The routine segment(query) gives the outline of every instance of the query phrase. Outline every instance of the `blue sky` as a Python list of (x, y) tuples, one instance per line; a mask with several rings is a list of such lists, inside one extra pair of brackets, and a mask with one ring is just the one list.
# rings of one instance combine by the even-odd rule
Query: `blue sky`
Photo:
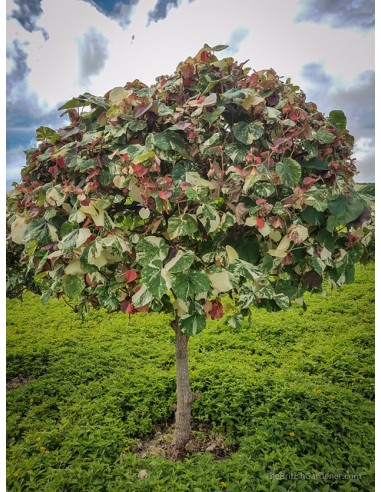
[(159, 75), (172, 73), (180, 61), (195, 53), (204, 45), (228, 44), (230, 48), (219, 56), (232, 56), (241, 61), (250, 59), (247, 65), (257, 70), (273, 67), (278, 74), (291, 79), (303, 89), (308, 99), (317, 103), (320, 110), (327, 113), (333, 109), (343, 109), (347, 116), (349, 128), (356, 139), (355, 155), (360, 173), (356, 181), (374, 181), (375, 140), (374, 131), (374, 0), (252, 0), (108, 0), (7, 0), (7, 96), (7, 186), (17, 179), (24, 160), (23, 150), (35, 144), (35, 129), (41, 125), (59, 128), (65, 124), (56, 110), (63, 102), (84, 92), (102, 95), (110, 89), (137, 78), (149, 84)]

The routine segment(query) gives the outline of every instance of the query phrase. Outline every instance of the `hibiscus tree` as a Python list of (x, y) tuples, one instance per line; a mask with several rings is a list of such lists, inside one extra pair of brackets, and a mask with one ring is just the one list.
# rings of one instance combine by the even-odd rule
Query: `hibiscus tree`
[(235, 328), (258, 307), (274, 311), (288, 308), (295, 301), (304, 307), (303, 294), (307, 291), (321, 291), (324, 277), (330, 285), (339, 286), (353, 280), (355, 263), (366, 256), (372, 233), (369, 209), (354, 189), (355, 163), (352, 157), (353, 139), (346, 127), (346, 117), (341, 110), (333, 110), (325, 117), (290, 80), (282, 81), (273, 69), (253, 71), (231, 58), (218, 59), (215, 53), (225, 48), (205, 46), (196, 55), (180, 63), (173, 75), (157, 77), (155, 85), (148, 86), (137, 80), (111, 90), (102, 98), (86, 93), (69, 101), (58, 109), (70, 117), (70, 124), (59, 131), (44, 126), (37, 129), (38, 147), (28, 150), (21, 180), (8, 195), (9, 240), (21, 253), (21, 261), (41, 293), (43, 301), (64, 296), (83, 317), (91, 308), (103, 307), (111, 312), (120, 310), (129, 315), (143, 311), (172, 313), (176, 344), (177, 393), (174, 444), (180, 455), (191, 436), (191, 407), (194, 397), (191, 393), (188, 368), (188, 339), (205, 329), (207, 318), (218, 319), (223, 316), (223, 297), (229, 295), (236, 309), (226, 322)]

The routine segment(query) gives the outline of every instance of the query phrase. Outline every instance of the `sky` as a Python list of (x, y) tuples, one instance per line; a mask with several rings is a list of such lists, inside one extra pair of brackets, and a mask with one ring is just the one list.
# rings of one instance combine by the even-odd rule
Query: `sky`
[(250, 60), (246, 65), (256, 70), (272, 68), (281, 76), (288, 77), (306, 93), (307, 100), (316, 102), (320, 111), (327, 114), (333, 109), (341, 109), (347, 114), (348, 126), (356, 141), (354, 152), (359, 172), (356, 181), (374, 182), (375, 140), (375, 107), (374, 0), (170, 0), (6, 0), (6, 63), (7, 187), (19, 180), (20, 170), (25, 162), (24, 150), (35, 145), (35, 129), (41, 125), (59, 128), (66, 124), (56, 109), (64, 102), (85, 92), (102, 95), (112, 88), (137, 78), (150, 85), (158, 75), (171, 75), (179, 62), (195, 54), (206, 43), (210, 45), (226, 44), (230, 47), (217, 56), (232, 56), (239, 61)]

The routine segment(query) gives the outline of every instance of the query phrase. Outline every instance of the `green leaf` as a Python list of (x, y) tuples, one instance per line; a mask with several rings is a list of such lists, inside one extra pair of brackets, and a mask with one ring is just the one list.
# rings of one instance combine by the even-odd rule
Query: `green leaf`
[(183, 160), (178, 162), (173, 166), (172, 173), (172, 178), (174, 182), (177, 182), (186, 181), (186, 174), (189, 172), (195, 171), (196, 170), (195, 165), (192, 161)]
[(206, 231), (209, 233), (216, 231), (220, 223), (220, 217), (218, 212), (213, 206), (206, 204), (198, 207), (196, 211), (196, 214), (198, 218), (203, 225)]
[(224, 112), (225, 108), (224, 106), (220, 106), (212, 112), (205, 112), (201, 118), (208, 122), (209, 126), (210, 126), (217, 120), (220, 115)]
[(239, 239), (238, 243), (234, 246), (239, 255), (240, 259), (244, 260), (252, 264), (256, 264), (260, 257), (260, 250), (259, 245), (255, 237), (243, 237)]
[(325, 143), (332, 143), (335, 139), (336, 137), (331, 133), (323, 128), (321, 128), (315, 133), (314, 137), (315, 139)]
[(81, 293), (84, 288), (84, 286), (83, 282), (78, 276), (74, 275), (65, 275), (62, 281), (64, 292), (72, 299), (76, 297)]
[(87, 273), (91, 273), (95, 272), (99, 270), (97, 266), (93, 264), (90, 264), (88, 260), (91, 248), (93, 248), (93, 243), (92, 243), (85, 247), (80, 258), (80, 266), (83, 271)]
[(48, 127), (42, 126), (40, 126), (36, 131), (36, 140), (41, 142), (47, 140), (51, 143), (53, 144), (59, 140), (60, 140), (61, 136), (54, 130)]
[(279, 121), (281, 117), (282, 114), (281, 111), (273, 107), (268, 107), (268, 106), (264, 108), (263, 113), (267, 116), (267, 120), (270, 122)]
[(261, 197), (267, 198), (274, 194), (276, 192), (276, 188), (270, 183), (261, 181), (254, 184), (253, 193)]
[(131, 144), (133, 145), (128, 145), (124, 151), (121, 152), (123, 153), (127, 153), (128, 155), (132, 160), (141, 155), (147, 152), (147, 148), (145, 146), (138, 144)]
[(290, 305), (290, 301), (289, 297), (282, 293), (278, 293), (273, 296), (273, 299), (276, 303), (281, 309), (287, 309)]
[(332, 234), (327, 231), (328, 230), (321, 229), (323, 230), (319, 231), (316, 237), (319, 243), (330, 251), (335, 251), (336, 247), (337, 234)]
[(80, 107), (84, 107), (90, 105), (91, 103), (90, 101), (82, 100), (79, 98), (73, 98), (58, 108), (58, 110), (62, 110), (75, 109)]
[(176, 254), (174, 258), (173, 258), (166, 264), (164, 268), (172, 274), (181, 273), (187, 272), (193, 263), (195, 259), (195, 254), (191, 251), (183, 251), (179, 250)]
[(144, 130), (147, 126), (147, 122), (142, 120), (133, 120), (128, 123), (128, 128), (133, 132), (138, 132)]
[(242, 327), (243, 319), (244, 321), (244, 316), (240, 313), (234, 313), (228, 320), (228, 324), (232, 327), (236, 329), (240, 329)]
[(142, 269), (141, 274), (142, 280), (154, 297), (160, 298), (170, 289), (170, 284), (166, 278), (162, 274), (163, 269), (162, 265), (162, 261), (159, 259), (154, 259)]
[(246, 162), (246, 158), (250, 148), (249, 146), (246, 146), (240, 143), (230, 143), (232, 144), (228, 144), (225, 148), (225, 154), (231, 159), (234, 164), (240, 164), (244, 162)]
[(60, 107), (58, 108), (59, 110), (68, 109), (74, 109), (74, 108), (87, 106), (93, 104), (101, 107), (105, 109), (109, 109), (109, 106), (104, 99), (105, 98), (94, 96), (89, 93), (84, 93), (84, 94), (70, 100)]
[(303, 169), (322, 170), (328, 170), (329, 166), (328, 162), (320, 160), (315, 157), (307, 161), (304, 161), (300, 164), (302, 164)]
[(255, 266), (251, 263), (240, 259), (236, 259), (228, 267), (229, 271), (242, 277), (248, 280), (257, 280), (264, 276), (259, 267)]
[(323, 212), (327, 209), (328, 205), (328, 204), (324, 190), (315, 189), (313, 190), (307, 191), (305, 194), (306, 199), (306, 203), (314, 208), (319, 212)]
[(221, 94), (221, 96), (227, 99), (231, 100), (235, 102), (243, 102), (246, 98), (246, 94), (243, 90), (239, 89), (235, 89), (233, 88)]
[(338, 225), (345, 225), (359, 217), (364, 209), (364, 205), (355, 197), (348, 196), (344, 195), (340, 195), (334, 199), (329, 202), (328, 207), (329, 210), (334, 217)]
[(222, 215), (220, 225), (221, 229), (225, 232), (235, 224), (236, 220), (234, 215), (230, 212), (227, 212)]
[(180, 318), (179, 322), (181, 330), (185, 335), (190, 336), (195, 335), (200, 332), (205, 328), (206, 324), (206, 317), (201, 305), (196, 302), (192, 302), (190, 305), (188, 314)]
[(162, 150), (168, 151), (169, 150), (173, 150), (178, 152), (182, 152), (185, 148), (185, 144), (184, 140), (180, 137), (178, 133), (174, 131), (169, 130), (159, 133), (153, 134), (153, 142), (156, 147)]
[(157, 104), (158, 108), (158, 114), (159, 116), (163, 116), (170, 115), (174, 113), (174, 110), (170, 107), (169, 107), (164, 103), (161, 101), (160, 100)]
[(139, 241), (136, 247), (136, 258), (139, 263), (144, 266), (151, 262), (151, 260), (156, 259), (164, 260), (169, 252), (169, 247), (163, 239), (159, 237), (155, 236), (147, 236)]
[(230, 46), (226, 45), (217, 45), (211, 48), (213, 49), (211, 50), (216, 51), (221, 51), (226, 49)]
[(48, 224), (44, 219), (40, 218), (30, 220), (32, 221), (27, 225), (24, 236), (24, 240), (27, 242), (32, 240), (36, 240), (39, 244), (46, 244), (51, 242), (51, 238), (49, 229)]
[(253, 122), (249, 123), (242, 121), (233, 125), (233, 132), (237, 140), (242, 143), (246, 145), (250, 145), (254, 141), (258, 139), (263, 135), (264, 131), (263, 124), (260, 122)]
[(106, 287), (96, 288), (96, 291), (97, 295), (100, 305), (105, 308), (109, 311), (114, 311), (118, 309), (119, 309), (120, 303), (118, 298), (115, 293), (108, 288)]
[(210, 288), (210, 283), (208, 277), (204, 273), (193, 270), (191, 270), (187, 273), (179, 273), (172, 276), (172, 289), (176, 297), (183, 300), (192, 299), (196, 294), (204, 292), (208, 292)]
[(194, 217), (188, 214), (184, 214), (183, 216), (172, 216), (168, 221), (168, 233), (171, 240), (177, 237), (189, 235), (191, 236), (198, 231), (198, 227), (197, 222)]
[(141, 307), (145, 306), (151, 302), (154, 298), (153, 294), (151, 293), (146, 285), (142, 284), (140, 290), (133, 295), (131, 301), (132, 299), (132, 304), (136, 307)]
[(203, 154), (211, 147), (215, 146), (220, 139), (220, 133), (218, 132), (216, 132), (208, 139), (201, 144), (200, 143), (200, 148), (201, 154)]
[(339, 110), (332, 110), (329, 114), (328, 118), (336, 127), (337, 128), (342, 131), (346, 129), (347, 121), (347, 119), (343, 111)]
[(58, 244), (58, 248), (64, 253), (67, 253), (73, 251), (76, 247), (77, 240), (79, 233), (79, 229), (76, 229), (64, 236)]
[(314, 269), (319, 275), (323, 275), (326, 265), (325, 264), (317, 255), (313, 255), (315, 256), (312, 256), (312, 264)]
[(300, 214), (303, 220), (309, 224), (312, 225), (322, 225), (324, 222), (324, 214), (321, 212), (317, 211), (314, 207), (310, 206), (307, 206), (304, 210), (302, 210)]
[(284, 158), (283, 162), (278, 162), (276, 165), (276, 171), (281, 178), (284, 185), (291, 188), (297, 185), (301, 178), (301, 167), (298, 162), (291, 158)]
[(76, 165), (75, 170), (78, 171), (82, 172), (87, 171), (93, 169), (97, 168), (96, 167), (94, 159), (87, 159), (89, 160), (82, 161), (82, 160)]

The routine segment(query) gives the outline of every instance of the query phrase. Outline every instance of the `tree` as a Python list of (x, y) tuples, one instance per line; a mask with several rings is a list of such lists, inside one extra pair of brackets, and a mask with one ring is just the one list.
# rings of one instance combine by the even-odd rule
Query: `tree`
[(58, 108), (70, 117), (70, 124), (59, 131), (46, 127), (37, 128), (38, 147), (27, 151), (21, 181), (8, 195), (9, 238), (11, 247), (22, 248), (22, 261), (45, 301), (52, 297), (65, 298), (82, 317), (93, 307), (132, 314), (144, 311), (170, 312), (173, 316), (172, 326), (176, 337), (177, 397), (174, 445), (181, 454), (190, 437), (192, 395), (189, 381), (187, 346), (189, 337), (205, 329), (207, 318), (218, 319), (223, 316), (223, 297), (229, 295), (237, 308), (227, 323), (238, 328), (254, 307), (275, 311), (288, 308), (293, 301), (304, 306), (303, 295), (305, 291), (321, 291), (324, 277), (332, 287), (353, 281), (355, 262), (367, 258), (367, 248), (372, 238), (371, 216), (365, 202), (354, 189), (355, 162), (352, 156), (353, 138), (346, 128), (346, 117), (341, 110), (333, 110), (326, 118), (291, 80), (282, 81), (272, 69), (252, 72), (231, 58), (218, 59), (214, 54), (225, 46), (205, 46), (196, 55), (179, 64), (173, 76), (160, 76), (150, 88), (138, 80), (112, 89), (102, 98), (85, 93)]

